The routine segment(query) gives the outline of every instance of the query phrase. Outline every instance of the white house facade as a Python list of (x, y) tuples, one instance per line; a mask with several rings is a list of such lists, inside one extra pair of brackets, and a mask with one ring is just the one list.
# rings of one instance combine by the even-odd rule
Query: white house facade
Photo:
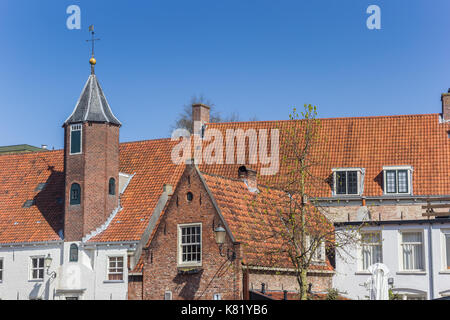
[[(390, 287), (393, 293), (398, 295), (400, 299), (411, 300), (426, 300), (450, 296), (450, 219), (446, 218), (425, 220), (379, 221), (371, 223), (361, 231), (361, 242), (338, 250), (336, 257), (336, 272), (332, 285), (339, 290), (342, 294), (352, 299), (368, 299), (368, 289), (365, 285), (371, 274), (367, 271), (369, 266), (375, 263), (383, 263), (389, 268)], [(337, 223), (336, 229), (347, 230), (348, 225), (355, 225), (357, 222)]]

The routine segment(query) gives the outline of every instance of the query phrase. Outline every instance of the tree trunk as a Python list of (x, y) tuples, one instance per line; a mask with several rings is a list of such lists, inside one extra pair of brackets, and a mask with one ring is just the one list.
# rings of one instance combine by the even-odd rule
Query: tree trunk
[(300, 294), (300, 300), (307, 300), (307, 290), (308, 286), (307, 279), (307, 270), (305, 269), (303, 270), (301, 270), (299, 276)]

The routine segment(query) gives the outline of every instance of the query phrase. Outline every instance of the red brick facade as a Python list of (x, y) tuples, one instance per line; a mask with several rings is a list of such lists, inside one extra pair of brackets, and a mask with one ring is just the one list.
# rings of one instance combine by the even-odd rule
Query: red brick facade
[[(119, 162), (119, 127), (106, 123), (83, 123), (82, 128), (82, 150), (81, 154), (70, 155), (70, 126), (65, 126), (65, 150), (64, 154), (65, 172), (65, 211), (64, 232), (66, 241), (75, 241), (79, 240), (88, 233), (94, 230), (105, 222), (107, 218), (118, 205), (118, 184)], [(70, 205), (70, 191), (72, 183), (78, 183), (81, 187), (81, 205)], [(109, 195), (109, 178), (114, 178), (116, 182), (115, 195)]]
[[(154, 237), (144, 255), (143, 280), (143, 299), (163, 299), (166, 291), (171, 291), (174, 299), (199, 299), (212, 300), (214, 294), (220, 294), (223, 299), (242, 299), (242, 272), (240, 267), (241, 261), (239, 244), (233, 245), (228, 235), (222, 251), (226, 255), (228, 249), (234, 249), (238, 255), (233, 262), (220, 255), (219, 247), (216, 243), (213, 228), (218, 226), (220, 219), (207, 192), (193, 167), (189, 167), (183, 175), (168, 205), (155, 233)], [(179, 274), (183, 270), (191, 269), (180, 267), (177, 254), (178, 250), (178, 225), (183, 224), (192, 224), (201, 223), (202, 245), (202, 257), (201, 266), (195, 268), (198, 272), (191, 274)], [(136, 295), (136, 284), (134, 288), (129, 285), (129, 299)], [(192, 201), (187, 200), (187, 192), (194, 194)]]

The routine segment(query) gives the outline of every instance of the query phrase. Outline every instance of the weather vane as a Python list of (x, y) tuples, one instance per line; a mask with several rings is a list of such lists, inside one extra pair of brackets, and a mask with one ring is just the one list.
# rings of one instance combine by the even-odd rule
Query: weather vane
[(99, 41), (101, 39), (97, 38), (96, 40), (95, 36), (94, 27), (95, 26), (91, 25), (89, 27), (89, 32), (91, 32), (92, 38), (91, 40), (86, 40), (86, 42), (92, 42), (92, 56), (90, 60), (89, 61), (91, 65), (91, 74), (94, 74), (94, 67), (96, 63), (95, 54), (94, 47), (95, 49), (95, 41)]

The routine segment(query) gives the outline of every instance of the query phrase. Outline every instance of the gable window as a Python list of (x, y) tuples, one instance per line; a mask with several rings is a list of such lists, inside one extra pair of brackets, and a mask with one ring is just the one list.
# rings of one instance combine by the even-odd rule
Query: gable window
[(361, 252), (362, 270), (367, 270), (372, 265), (376, 263), (382, 263), (382, 251), (381, 232), (366, 232), (361, 234)]
[(70, 245), (69, 256), (69, 262), (77, 262), (78, 260), (78, 246), (76, 244), (72, 244)]
[(70, 126), (70, 153), (71, 155), (76, 154), (81, 154), (82, 140), (81, 141), (82, 135), (82, 125), (80, 124), (75, 124)]
[(110, 178), (109, 183), (109, 195), (115, 195), (115, 180), (114, 178)]
[(44, 257), (32, 257), (31, 259), (30, 278), (32, 280), (43, 280), (44, 276)]
[(123, 280), (124, 264), (124, 260), (123, 256), (117, 256), (113, 257), (109, 257), (108, 266), (108, 280), (116, 281), (120, 281)]
[(361, 195), (363, 191), (363, 186), (365, 169), (361, 168), (339, 168), (335, 169), (332, 169), (333, 173), (333, 196), (346, 195)]
[(178, 234), (179, 252), (179, 265), (200, 265), (202, 260), (201, 259), (201, 224), (194, 224), (190, 225), (180, 225)]
[(422, 232), (402, 232), (401, 237), (401, 249), (403, 266), (403, 270), (412, 271), (424, 271), (423, 242), (423, 236)]
[(0, 282), (4, 281), (3, 280), (3, 267), (4, 269), (3, 264), (3, 258), (0, 258)]
[(81, 203), (81, 188), (79, 184), (75, 183), (73, 184), (72, 185), (70, 191), (70, 205), (77, 205)]
[(412, 168), (407, 166), (403, 167), (383, 167), (384, 173), (384, 194), (411, 194), (411, 176)]

